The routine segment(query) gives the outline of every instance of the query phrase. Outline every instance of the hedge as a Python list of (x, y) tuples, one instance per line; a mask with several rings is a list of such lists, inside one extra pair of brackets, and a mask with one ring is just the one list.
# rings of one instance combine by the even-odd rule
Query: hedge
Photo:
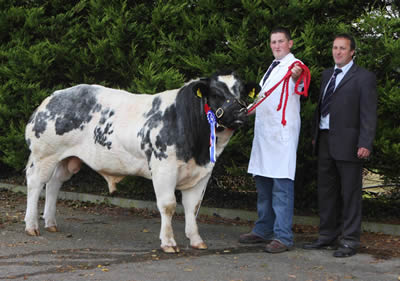
[[(292, 32), (294, 43), (293, 53), (310, 67), (312, 78), (310, 97), (302, 101), (302, 129), (298, 152), (298, 162), (296, 180), (296, 203), (298, 207), (315, 205), (315, 179), (316, 162), (311, 153), (311, 132), (312, 114), (318, 97), (320, 74), (323, 69), (333, 65), (331, 53), (332, 37), (339, 32), (349, 32), (355, 35), (357, 44), (356, 63), (377, 73), (379, 89), (379, 123), (374, 155), (367, 165), (370, 170), (383, 173), (388, 181), (399, 183), (400, 149), (400, 96), (399, 77), (400, 69), (399, 10), (395, 3), (380, 1), (344, 0), (339, 1), (263, 0), (242, 0), (218, 1), (208, 0), (132, 1), (110, 0), (58, 0), (54, 1), (36, 0), (0, 0), (0, 169), (22, 171), (29, 153), (24, 140), (24, 130), (26, 122), (36, 106), (55, 90), (82, 83), (95, 84), (124, 89), (136, 93), (153, 93), (182, 86), (184, 82), (197, 77), (209, 75), (218, 70), (229, 68), (235, 70), (246, 80), (259, 81), (272, 59), (268, 41), (270, 30), (277, 25), (288, 27)], [(242, 190), (255, 190), (251, 178), (246, 172), (253, 131), (253, 123), (249, 122), (246, 127), (236, 133), (217, 165), (211, 183), (217, 186), (220, 179), (231, 188)]]

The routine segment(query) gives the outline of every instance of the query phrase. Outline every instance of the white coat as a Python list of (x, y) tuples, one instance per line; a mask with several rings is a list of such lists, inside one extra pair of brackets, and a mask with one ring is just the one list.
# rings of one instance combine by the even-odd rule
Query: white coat
[[(300, 115), (300, 96), (294, 92), (295, 82), (290, 77), (289, 90), (289, 95), (286, 110), (286, 126), (281, 125), (283, 105), (281, 110), (277, 111), (280, 100), (283, 82), (256, 109), (255, 123), (254, 130), (254, 136), (248, 170), (248, 173), (261, 176), (273, 178), (288, 178), (294, 180), (296, 167), (296, 155), (301, 124)], [(264, 77), (260, 81), (261, 90), (260, 95), (262, 95), (271, 88), (283, 78), (287, 72), (289, 67), (293, 62), (298, 61), (293, 54), (288, 53), (272, 71), (268, 79), (262, 84)]]

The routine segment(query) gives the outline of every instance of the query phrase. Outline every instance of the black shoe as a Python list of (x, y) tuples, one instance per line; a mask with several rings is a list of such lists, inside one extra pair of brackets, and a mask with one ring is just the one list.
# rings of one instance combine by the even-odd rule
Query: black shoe
[(333, 242), (329, 242), (329, 243), (318, 240), (316, 240), (310, 243), (307, 243), (303, 245), (303, 249), (310, 250), (318, 249), (335, 250), (338, 248), (335, 241)]
[(356, 249), (349, 247), (351, 246), (345, 245), (341, 245), (333, 254), (333, 256), (338, 258), (349, 257), (355, 255), (357, 253)]

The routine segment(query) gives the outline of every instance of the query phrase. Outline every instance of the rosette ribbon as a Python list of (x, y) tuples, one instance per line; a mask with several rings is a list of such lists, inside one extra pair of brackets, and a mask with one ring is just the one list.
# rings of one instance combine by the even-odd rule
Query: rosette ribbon
[(210, 109), (210, 107), (206, 103), (204, 107), (206, 113), (207, 119), (210, 126), (210, 149), (209, 147), (210, 155), (210, 161), (213, 163), (217, 162), (216, 161), (216, 137), (215, 128), (217, 123), (215, 115)]

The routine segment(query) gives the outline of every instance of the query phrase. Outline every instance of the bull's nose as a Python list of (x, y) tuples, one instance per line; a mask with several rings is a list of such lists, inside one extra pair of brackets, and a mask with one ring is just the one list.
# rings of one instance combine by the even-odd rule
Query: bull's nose
[(247, 119), (247, 112), (248, 112), (246, 108), (242, 108), (238, 113), (238, 118), (243, 119)]

